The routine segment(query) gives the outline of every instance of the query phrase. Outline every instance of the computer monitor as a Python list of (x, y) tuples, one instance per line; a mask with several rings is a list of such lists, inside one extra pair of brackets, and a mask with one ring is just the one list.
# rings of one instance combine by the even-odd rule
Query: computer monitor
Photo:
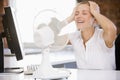
[(12, 11), (11, 7), (6, 7), (4, 8), (5, 12), (5, 15), (3, 15), (3, 19), (2, 20), (4, 32), (3, 32), (5, 37), (6, 37), (7, 42), (8, 46), (9, 50), (10, 48), (11, 54), (15, 54), (16, 60), (19, 61), (17, 60), (22, 60), (23, 58), (23, 53), (24, 55), (23, 50), (22, 43), (20, 38), (19, 31), (16, 21), (14, 12)]

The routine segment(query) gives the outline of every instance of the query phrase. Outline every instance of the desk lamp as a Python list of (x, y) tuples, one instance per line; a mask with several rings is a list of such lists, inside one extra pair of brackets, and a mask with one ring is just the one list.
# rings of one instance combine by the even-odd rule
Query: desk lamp
[(37, 47), (41, 48), (42, 50), (42, 60), (41, 64), (36, 71), (33, 72), (33, 77), (36, 79), (53, 79), (66, 78), (70, 75), (70, 71), (69, 71), (65, 69), (53, 68), (50, 62), (49, 56), (50, 52), (51, 51), (55, 51), (63, 49), (68, 42), (68, 39), (66, 35), (60, 36), (58, 36), (58, 34), (60, 30), (58, 26), (58, 23), (59, 25), (61, 19), (59, 15), (56, 12), (56, 11), (49, 9), (45, 9), (47, 10), (43, 10), (39, 12), (37, 16), (35, 16), (34, 25), (34, 41)]

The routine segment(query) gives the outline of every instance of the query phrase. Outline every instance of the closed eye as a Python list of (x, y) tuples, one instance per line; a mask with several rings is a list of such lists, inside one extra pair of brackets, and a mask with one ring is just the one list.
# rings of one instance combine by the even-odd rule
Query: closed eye
[(77, 11), (76, 10), (75, 15), (78, 15), (80, 13)]

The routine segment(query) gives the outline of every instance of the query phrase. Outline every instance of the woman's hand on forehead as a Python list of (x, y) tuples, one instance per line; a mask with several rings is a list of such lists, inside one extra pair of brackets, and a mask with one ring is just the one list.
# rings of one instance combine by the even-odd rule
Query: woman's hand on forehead
[(95, 11), (96, 12), (100, 13), (100, 9), (97, 3), (96, 3), (92, 1), (88, 1), (90, 5), (90, 9), (91, 13)]

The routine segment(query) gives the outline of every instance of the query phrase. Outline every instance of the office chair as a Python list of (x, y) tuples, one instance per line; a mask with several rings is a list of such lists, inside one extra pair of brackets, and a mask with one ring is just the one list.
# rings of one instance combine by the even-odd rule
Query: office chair
[(115, 41), (115, 54), (116, 66), (116, 70), (120, 70), (120, 35), (119, 33)]

